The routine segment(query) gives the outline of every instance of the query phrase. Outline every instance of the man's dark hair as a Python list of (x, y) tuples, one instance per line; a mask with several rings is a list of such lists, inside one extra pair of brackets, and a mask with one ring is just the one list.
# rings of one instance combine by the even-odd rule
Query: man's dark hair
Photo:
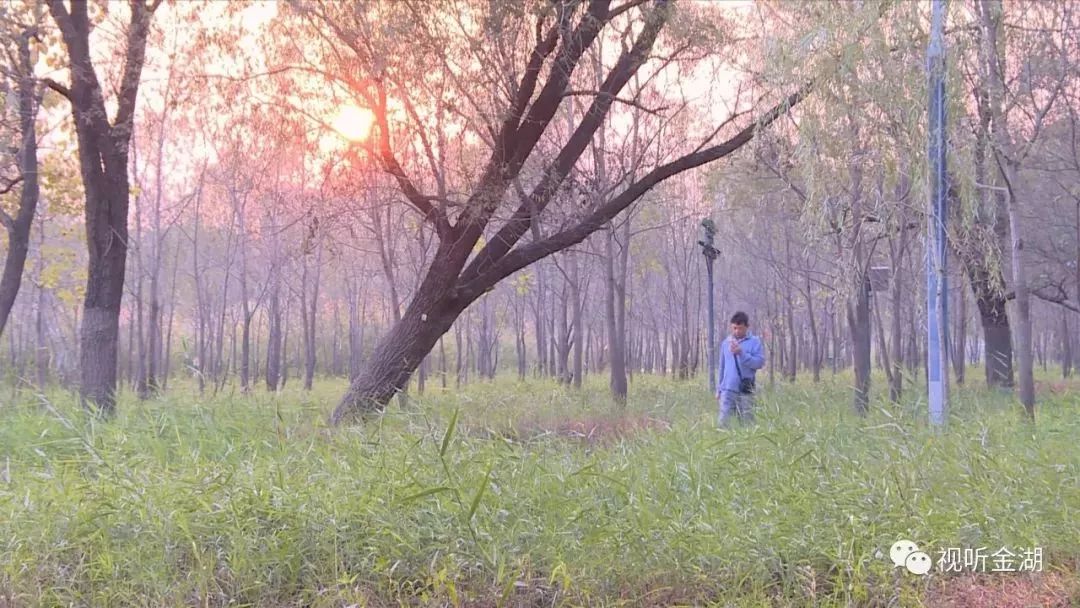
[(730, 322), (732, 324), (748, 326), (749, 324), (749, 320), (748, 315), (744, 312), (738, 311), (731, 317)]

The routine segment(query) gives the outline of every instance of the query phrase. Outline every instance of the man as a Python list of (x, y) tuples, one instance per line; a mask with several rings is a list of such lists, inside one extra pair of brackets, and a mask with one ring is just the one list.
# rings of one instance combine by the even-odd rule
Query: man
[(753, 393), (757, 370), (765, 365), (765, 355), (763, 346), (759, 338), (749, 332), (749, 319), (747, 314), (741, 311), (735, 313), (730, 320), (731, 334), (722, 341), (719, 350), (717, 397), (719, 401), (719, 426), (727, 429), (732, 413), (736, 414), (741, 422), (750, 423), (754, 422), (753, 409)]

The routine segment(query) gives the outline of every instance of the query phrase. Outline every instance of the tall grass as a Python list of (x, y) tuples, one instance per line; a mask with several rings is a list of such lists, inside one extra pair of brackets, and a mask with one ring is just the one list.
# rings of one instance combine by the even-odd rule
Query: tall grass
[[(329, 430), (324, 417), (343, 386), (328, 380), (313, 391), (200, 398), (187, 386), (145, 404), (124, 396), (116, 419), (104, 423), (82, 415), (70, 395), (22, 393), (19, 401), (0, 408), (0, 606), (328, 606), (421, 604), (472, 605), (666, 605), (672, 603), (734, 605), (917, 605), (935, 577), (901, 576), (886, 558), (890, 544), (905, 537), (930, 550), (952, 546), (1043, 547), (1047, 569), (1080, 572), (1080, 405), (1074, 391), (1044, 398), (1037, 422), (1026, 422), (1009, 397), (974, 388), (957, 391), (946, 431), (929, 430), (918, 398), (897, 406), (878, 399), (867, 418), (852, 416), (846, 379), (842, 376), (821, 382), (779, 386), (760, 395), (757, 426), (724, 432), (715, 428), (715, 402), (699, 384), (638, 376), (625, 410), (610, 405), (601, 379), (578, 391), (546, 382), (503, 380), (419, 396), (364, 425)], [(662, 421), (617, 427), (616, 420)]]

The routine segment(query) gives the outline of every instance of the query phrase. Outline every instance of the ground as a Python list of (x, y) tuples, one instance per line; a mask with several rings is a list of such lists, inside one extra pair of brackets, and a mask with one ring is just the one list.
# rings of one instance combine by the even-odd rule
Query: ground
[[(0, 606), (355, 606), (440, 605), (491, 606), (609, 605), (828, 606), (1064, 606), (1080, 604), (1076, 575), (1080, 558), (1080, 386), (1047, 377), (1037, 421), (1027, 422), (1011, 398), (976, 386), (956, 389), (950, 426), (939, 433), (927, 428), (919, 395), (893, 405), (877, 394), (868, 418), (851, 414), (847, 376), (762, 389), (756, 427), (716, 430), (715, 403), (700, 382), (635, 376), (625, 410), (610, 404), (603, 378), (592, 378), (581, 392), (538, 379), (522, 383), (506, 379), (414, 395), (404, 410), (396, 399), (385, 416), (346, 428), (328, 428), (324, 420), (344, 384), (325, 379), (309, 394), (291, 386), (279, 395), (199, 394), (182, 384), (168, 395), (142, 404), (125, 394), (116, 419), (104, 422), (82, 416), (69, 393), (22, 391), (0, 405)], [(933, 556), (945, 547), (1040, 547), (1044, 553), (1042, 573), (909, 573), (889, 562), (889, 546), (903, 537)]]

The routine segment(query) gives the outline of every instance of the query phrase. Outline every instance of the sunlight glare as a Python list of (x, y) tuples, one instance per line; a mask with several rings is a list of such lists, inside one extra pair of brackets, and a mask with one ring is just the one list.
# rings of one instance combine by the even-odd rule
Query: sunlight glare
[(368, 137), (374, 122), (374, 115), (370, 110), (353, 105), (346, 105), (339, 110), (332, 123), (333, 129), (344, 138), (351, 141), (359, 141)]

